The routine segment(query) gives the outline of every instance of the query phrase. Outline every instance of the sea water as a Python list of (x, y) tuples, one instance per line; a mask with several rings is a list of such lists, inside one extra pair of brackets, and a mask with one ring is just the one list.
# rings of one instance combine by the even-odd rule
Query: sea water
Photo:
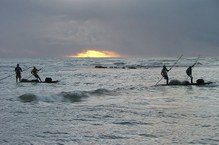
[[(194, 81), (198, 79), (215, 82), (215, 83), (204, 86), (154, 86), (162, 76), (160, 74), (163, 64), (170, 68), (178, 58), (109, 58), (103, 59), (81, 58), (56, 58), (52, 59), (40, 58), (42, 59), (23, 58), (16, 59), (0, 58), (0, 78), (6, 78), (0, 81), (0, 145), (37, 145), (42, 144), (48, 145), (97, 144), (131, 145), (178, 144), (189, 144), (194, 145), (204, 144), (217, 145), (219, 141), (219, 88), (218, 84), (219, 78), (219, 58), (200, 58), (193, 70)], [(48, 77), (61, 82), (55, 84), (37, 83), (16, 83), (15, 78), (14, 69), (18, 62), (23, 69), (22, 78), (34, 79), (30, 72), (32, 66), (43, 69), (38, 73), (42, 80)], [(176, 64), (168, 74), (170, 79), (183, 81), (188, 79), (185, 72), (188, 66), (193, 64), (197, 58), (186, 58), (184, 57)], [(166, 84), (163, 78), (159, 84)]]

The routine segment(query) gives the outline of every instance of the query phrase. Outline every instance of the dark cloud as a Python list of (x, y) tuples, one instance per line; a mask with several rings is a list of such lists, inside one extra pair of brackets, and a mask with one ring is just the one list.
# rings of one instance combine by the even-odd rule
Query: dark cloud
[(55, 56), (59, 57), (79, 52), (87, 48), (93, 48), (110, 50), (131, 56), (175, 56), (181, 54), (192, 56), (196, 55), (213, 56), (219, 54), (219, 16), (219, 2), (215, 0), (149, 0), (52, 0), (0, 0), (0, 57), (9, 56), (7, 57), (17, 56), (21, 57), (28, 56), (32, 57), (37, 56)]

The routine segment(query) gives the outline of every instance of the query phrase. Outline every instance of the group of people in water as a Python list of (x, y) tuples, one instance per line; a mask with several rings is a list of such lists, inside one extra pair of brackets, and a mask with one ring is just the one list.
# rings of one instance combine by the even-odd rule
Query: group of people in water
[[(169, 83), (168, 71), (170, 71), (170, 69), (166, 69), (168, 68), (164, 65), (161, 71), (161, 74), (166, 81), (167, 86)], [(186, 71), (186, 73), (188, 76), (189, 78), (190, 76), (191, 82), (192, 85), (193, 83), (192, 69), (195, 65), (194, 63), (193, 65), (188, 67)]]
[[(20, 81), (19, 82), (21, 81), (21, 74), (22, 70), (20, 66), (19, 65), (18, 63), (16, 69), (15, 67), (16, 78), (16, 82)], [(38, 70), (39, 71), (42, 69), (37, 69), (34, 65), (31, 71), (31, 74), (38, 80), (41, 82), (42, 82), (42, 81), (38, 74)]]
[[(168, 68), (164, 65), (161, 71), (162, 78), (163, 77), (166, 81), (167, 86), (169, 83), (168, 71), (172, 70), (170, 69), (172, 68), (168, 69), (166, 69)], [(19, 65), (18, 63), (16, 68), (15, 69), (16, 77), (16, 81), (17, 83), (19, 79), (20, 82), (21, 78), (21, 74), (22, 70), (20, 66)], [(34, 65), (33, 68), (31, 71), (31, 73), (38, 81), (42, 82), (42, 81), (38, 74), (38, 70), (39, 71), (42, 69), (37, 69)], [(191, 81), (191, 84), (193, 84), (192, 68), (196, 65), (194, 63), (193, 65), (188, 67), (186, 71), (186, 74), (190, 77)]]

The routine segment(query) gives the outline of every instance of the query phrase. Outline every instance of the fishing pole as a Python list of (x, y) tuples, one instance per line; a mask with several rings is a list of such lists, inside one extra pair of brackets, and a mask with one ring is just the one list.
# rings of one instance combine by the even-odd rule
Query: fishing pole
[(12, 76), (16, 74), (12, 74), (10, 75), (0, 79), (0, 81)]
[(169, 70), (170, 71), (177, 63), (182, 57), (184, 55), (181, 55), (178, 59), (172, 66)]
[[(182, 57), (184, 55), (181, 55), (174, 64), (170, 67), (169, 71), (173, 68)], [(156, 86), (163, 78), (164, 77), (160, 78), (158, 82), (154, 85)]]
[(32, 74), (28, 77), (26, 78), (29, 79), (32, 75)]
[(197, 64), (200, 57), (199, 55), (196, 61), (193, 65), (193, 67)]
[(159, 80), (155, 85), (156, 87), (157, 85), (163, 78), (164, 77), (160, 78)]
[[(17, 73), (14, 73), (12, 74), (0, 79), (0, 81), (4, 80), (5, 79), (15, 75)], [(27, 67), (29, 68), (22, 70), (25, 71), (27, 70), (32, 67)]]

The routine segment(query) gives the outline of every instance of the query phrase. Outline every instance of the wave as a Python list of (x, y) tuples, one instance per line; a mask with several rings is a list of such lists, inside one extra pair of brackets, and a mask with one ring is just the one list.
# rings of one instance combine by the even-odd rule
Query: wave
[(97, 90), (87, 91), (83, 91), (67, 92), (63, 92), (62, 91), (61, 96), (63, 96), (64, 100), (64, 102), (78, 102), (82, 101), (86, 98), (93, 96), (98, 96), (113, 95), (114, 93), (114, 91), (112, 91), (105, 89), (95, 89)]
[(95, 89), (97, 90), (85, 91), (79, 91), (67, 92), (63, 92), (53, 95), (46, 96), (44, 95), (37, 95), (30, 93), (24, 94), (18, 97), (20, 101), (24, 103), (33, 102), (37, 102), (39, 101), (51, 103), (52, 102), (68, 102), (72, 103), (85, 101), (86, 99), (87, 98), (93, 96), (98, 96), (113, 95), (114, 93), (114, 91), (112, 91), (105, 89)]
[(63, 92), (59, 94), (63, 97), (63, 102), (71, 102), (72, 103), (76, 102), (80, 102), (85, 98), (89, 97), (86, 93), (82, 91), (83, 92)]
[(112, 91), (105, 89), (97, 89), (95, 90), (86, 92), (89, 93), (87, 94), (100, 96), (103, 95), (113, 95), (114, 93), (114, 91)]
[(24, 94), (18, 97), (20, 100), (20, 101), (25, 103), (28, 102), (32, 102), (37, 101), (37, 96), (33, 94), (29, 93), (28, 94)]

